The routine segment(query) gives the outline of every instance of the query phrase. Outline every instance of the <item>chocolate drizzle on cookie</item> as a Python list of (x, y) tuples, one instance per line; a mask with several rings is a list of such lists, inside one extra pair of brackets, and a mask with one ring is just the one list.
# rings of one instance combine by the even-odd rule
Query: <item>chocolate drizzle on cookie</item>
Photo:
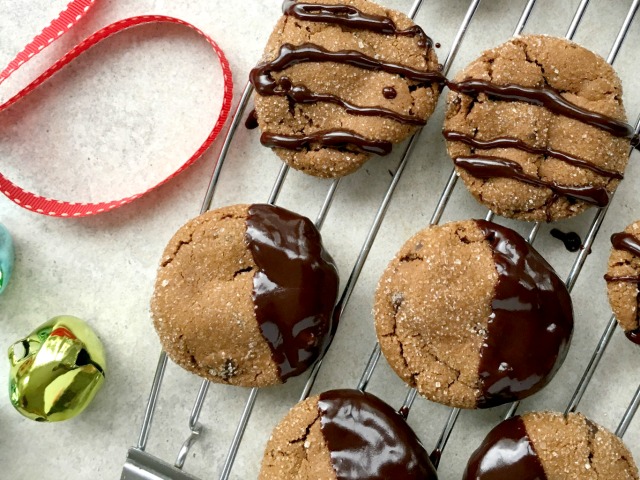
[(392, 146), (391, 142), (378, 140), (370, 140), (352, 131), (346, 130), (328, 130), (305, 135), (288, 135), (265, 132), (261, 133), (261, 143), (267, 147), (276, 148), (284, 148), (294, 150), (312, 149), (315, 146), (324, 146), (339, 149), (351, 149), (363, 152), (384, 155), (390, 153)]
[(532, 87), (526, 87), (512, 84), (500, 85), (485, 80), (471, 79), (459, 82), (447, 82), (447, 86), (454, 91), (468, 95), (485, 94), (496, 99), (506, 101), (518, 101), (543, 106), (553, 113), (575, 119), (581, 122), (604, 130), (617, 137), (627, 138), (631, 139), (634, 133), (633, 128), (627, 123), (605, 115), (582, 108), (568, 101), (556, 90), (548, 86)]
[(332, 315), (338, 291), (338, 274), (333, 260), (323, 248), (319, 232), (309, 219), (272, 205), (254, 204), (248, 209), (246, 240), (258, 270), (253, 278), (253, 296), (256, 317), (263, 336), (270, 345), (274, 362), (278, 365), (280, 374), (283, 381), (304, 371), (320, 356), (329, 342), (332, 329)]
[(366, 479), (371, 480), (401, 479), (406, 480), (437, 480), (437, 475), (422, 444), (403, 418), (388, 405), (373, 395), (356, 390), (334, 390), (320, 394), (318, 404), (322, 433), (330, 453), (331, 463), (338, 480)]
[(590, 170), (597, 174), (608, 178), (623, 179), (623, 175), (618, 172), (602, 168), (578, 157), (556, 150), (550, 147), (535, 147), (526, 143), (519, 139), (512, 137), (501, 137), (488, 140), (480, 140), (464, 133), (445, 130), (443, 135), (447, 140), (461, 142), (475, 149), (511, 148), (534, 154), (558, 159), (573, 166)]
[[(272, 73), (282, 71), (294, 65), (307, 62), (330, 62), (348, 65), (366, 70), (381, 71), (402, 76), (406, 79), (419, 82), (420, 86), (429, 85), (435, 82), (441, 84), (445, 81), (444, 76), (438, 71), (422, 71), (403, 65), (383, 61), (355, 50), (330, 51), (318, 45), (310, 43), (295, 45), (285, 43), (281, 46), (277, 56), (273, 60), (260, 64), (251, 71), (250, 80), (259, 95), (266, 96), (286, 96), (292, 104), (307, 104), (320, 102), (331, 103), (342, 107), (349, 115), (372, 116), (386, 118), (402, 124), (421, 126), (426, 125), (426, 120), (417, 116), (402, 114), (381, 106), (357, 106), (334, 94), (312, 92), (304, 85), (296, 85), (287, 77), (274, 78)], [(426, 49), (425, 56), (433, 46), (433, 42), (418, 25), (405, 29), (399, 29), (390, 17), (365, 13), (353, 6), (347, 5), (327, 5), (286, 0), (283, 5), (284, 14), (306, 21), (328, 23), (355, 30), (363, 30), (385, 35), (416, 37), (418, 47)], [(361, 147), (375, 142), (369, 141), (346, 130), (330, 130), (315, 138), (313, 144), (319, 147), (336, 148), (330, 143), (334, 138), (330, 133), (337, 132), (341, 139), (340, 148), (345, 147), (344, 141), (348, 141), (358, 151), (383, 155), (390, 153), (390, 148), (378, 149), (366, 149)], [(302, 137), (286, 135), (277, 135), (266, 131), (261, 138), (262, 144), (274, 148), (295, 149), (299, 150), (309, 148), (309, 141), (297, 142)], [(384, 97), (389, 100), (395, 98), (398, 92), (392, 87), (386, 87), (383, 93)]]
[[(625, 251), (635, 256), (640, 257), (640, 241), (632, 234), (624, 232), (616, 233), (611, 236), (611, 242), (614, 249)], [(622, 275), (618, 276), (607, 274), (604, 277), (607, 282), (619, 282), (640, 283), (640, 275)]]
[[(277, 95), (286, 96), (296, 103), (305, 104), (319, 102), (323, 102), (336, 104), (344, 108), (347, 113), (355, 115), (366, 116), (375, 116), (392, 119), (400, 123), (415, 125), (425, 125), (426, 121), (420, 118), (401, 114), (389, 109), (377, 106), (373, 107), (365, 107), (357, 106), (333, 94), (314, 93), (304, 86), (294, 86), (288, 77), (284, 76), (277, 81), (277, 87), (271, 89), (273, 95)], [(384, 88), (390, 88), (395, 92), (392, 86)]]
[(305, 21), (335, 24), (353, 29), (365, 30), (390, 35), (418, 37), (418, 46), (431, 48), (433, 44), (431, 38), (427, 36), (421, 27), (415, 25), (407, 29), (398, 29), (391, 18), (377, 15), (367, 14), (352, 6), (346, 5), (327, 5), (311, 3), (297, 2), (293, 0), (285, 0), (283, 4), (283, 13)]
[(613, 247), (618, 250), (623, 250), (635, 256), (640, 257), (640, 242), (634, 235), (624, 232), (616, 233), (611, 236), (611, 242)]
[(547, 480), (543, 466), (527, 433), (525, 425), (521, 417), (516, 416), (502, 422), (489, 433), (480, 446), (472, 455), (463, 476), (463, 480)]
[(482, 155), (462, 156), (454, 159), (454, 164), (479, 179), (502, 178), (509, 178), (539, 187), (548, 188), (556, 193), (577, 199), (601, 207), (608, 205), (610, 200), (610, 195), (605, 187), (585, 186), (574, 186), (560, 185), (555, 182), (543, 180), (525, 173), (521, 165), (513, 160), (499, 157)]
[(573, 330), (573, 314), (571, 298), (564, 284), (551, 267), (524, 239), (508, 228), (482, 220), (475, 220), (477, 225), (483, 233), (491, 248), (498, 275), (486, 336), (480, 351), (479, 375), (481, 391), (477, 404), (479, 408), (487, 408), (524, 398), (540, 390), (551, 380), (567, 353)]

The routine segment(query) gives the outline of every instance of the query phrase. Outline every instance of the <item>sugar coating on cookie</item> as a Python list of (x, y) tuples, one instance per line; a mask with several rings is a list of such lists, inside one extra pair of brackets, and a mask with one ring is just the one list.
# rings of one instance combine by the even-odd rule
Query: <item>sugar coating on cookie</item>
[(256, 89), (255, 106), (258, 123), (262, 131), (261, 142), (273, 148), (279, 157), (294, 168), (318, 177), (340, 177), (353, 172), (369, 159), (371, 153), (388, 154), (393, 143), (401, 142), (425, 123), (434, 110), (439, 94), (442, 77), (431, 40), (405, 14), (384, 8), (367, 0), (322, 0), (309, 2), (285, 1), (283, 14), (267, 43), (262, 61), (251, 73), (251, 81)]
[(338, 275), (333, 261), (322, 245), (320, 234), (309, 219), (276, 206), (255, 204), (230, 206), (207, 212), (191, 220), (176, 233), (165, 249), (158, 272), (151, 307), (153, 321), (163, 347), (173, 361), (184, 368), (212, 381), (243, 386), (263, 386), (281, 383), (305, 370), (317, 359), (327, 346), (334, 329), (332, 314), (338, 291)]
[[(483, 54), (458, 74), (450, 85), (452, 91), (449, 95), (444, 131), (449, 155), (454, 159), (457, 171), (474, 197), (499, 215), (530, 221), (552, 221), (577, 215), (591, 205), (605, 206), (618, 185), (627, 164), (632, 130), (626, 123), (626, 116), (622, 100), (622, 86), (613, 68), (600, 56), (568, 40), (540, 35), (529, 35), (515, 38)], [(504, 87), (515, 87), (506, 92)], [(510, 99), (502, 95), (511, 93)]]
[(537, 480), (638, 480), (638, 471), (630, 452), (618, 437), (578, 413), (563, 414), (551, 412), (535, 412), (511, 418), (499, 424), (487, 436), (480, 447), (472, 454), (462, 480), (498, 480), (502, 479)]
[(408, 240), (391, 262), (380, 279), (375, 296), (374, 312), (376, 331), (382, 351), (391, 366), (402, 379), (430, 400), (459, 408), (487, 408), (527, 397), (544, 387), (553, 377), (566, 355), (573, 329), (573, 311), (568, 291), (551, 267), (524, 239), (510, 229), (482, 220), (468, 220), (424, 229)]
[(629, 339), (640, 344), (640, 325), (638, 316), (640, 297), (640, 220), (630, 225), (622, 232), (611, 235), (612, 249), (605, 278), (607, 282), (607, 291), (610, 304), (618, 322)]
[(332, 390), (308, 399), (294, 406), (274, 430), (266, 447), (259, 476), (259, 480), (330, 480), (359, 479), (382, 480), (388, 479), (419, 480), (437, 480), (437, 475), (422, 444), (402, 417), (388, 405), (373, 395), (355, 390)]

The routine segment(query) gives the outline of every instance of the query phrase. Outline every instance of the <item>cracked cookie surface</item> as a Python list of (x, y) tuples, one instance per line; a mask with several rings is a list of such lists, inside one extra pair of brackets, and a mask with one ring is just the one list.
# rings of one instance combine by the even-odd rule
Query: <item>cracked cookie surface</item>
[[(367, 69), (337, 61), (318, 61), (297, 63), (282, 70), (269, 73), (280, 91), (302, 86), (314, 94), (333, 96), (335, 101), (298, 102), (290, 95), (255, 95), (255, 106), (258, 123), (262, 131), (271, 134), (290, 136), (306, 136), (335, 130), (351, 132), (368, 141), (398, 143), (414, 133), (433, 113), (439, 94), (438, 83), (411, 80), (402, 75), (377, 69)], [(391, 63), (421, 71), (438, 72), (439, 68), (434, 48), (421, 44), (421, 36), (377, 32), (360, 24), (344, 24), (313, 20), (313, 10), (305, 10), (312, 13), (305, 19), (285, 14), (277, 23), (265, 49), (262, 62), (269, 62), (277, 58), (283, 45), (288, 44), (297, 47), (311, 44), (333, 52), (350, 51), (365, 55), (376, 61)], [(355, 171), (370, 158), (370, 154), (356, 147), (354, 142), (332, 147), (316, 140), (300, 149), (274, 148), (276, 154), (289, 165), (308, 174), (321, 177), (340, 177)], [(387, 9), (367, 0), (315, 0), (309, 3), (321, 5), (343, 5), (359, 10), (363, 14), (389, 18), (398, 30), (411, 29), (416, 25), (402, 13)], [(408, 118), (407, 122), (379, 115), (349, 113), (343, 104), (336, 103), (335, 98), (357, 107), (380, 109)], [(336, 14), (340, 21), (348, 22), (350, 15)]]
[[(323, 350), (332, 330), (331, 315), (337, 294), (338, 278), (333, 262), (322, 246), (319, 233), (308, 219), (280, 208), (267, 205), (235, 205), (207, 212), (193, 219), (178, 230), (165, 249), (158, 272), (151, 304), (153, 322), (163, 347), (173, 361), (184, 368), (214, 382), (256, 387), (278, 384), (306, 369)], [(265, 282), (275, 288), (277, 295), (271, 295), (272, 288), (261, 288)], [(283, 307), (282, 302), (295, 304), (295, 308)], [(301, 323), (313, 318), (313, 325)]]
[(435, 471), (423, 446), (403, 418), (388, 405), (373, 395), (355, 390), (330, 390), (295, 405), (274, 430), (267, 444), (259, 476), (260, 480), (325, 480), (360, 479), (383, 480), (394, 478), (408, 480), (438, 480)]
[[(453, 158), (480, 156), (500, 157), (520, 165), (523, 174), (537, 181), (580, 189), (597, 189), (604, 197), (614, 191), (627, 164), (630, 141), (574, 118), (552, 113), (547, 107), (516, 101), (500, 101), (484, 93), (472, 95), (450, 92), (449, 98), (444, 130), (460, 133), (474, 140), (485, 142), (501, 138), (517, 139), (538, 152), (532, 153), (520, 148), (483, 148), (458, 141), (447, 141), (448, 154)], [(455, 83), (473, 79), (488, 81), (496, 85), (517, 85), (525, 87), (548, 87), (560, 93), (565, 100), (577, 106), (625, 122), (626, 116), (622, 102), (622, 86), (614, 70), (601, 57), (568, 40), (540, 35), (530, 35), (515, 38), (483, 54), (456, 76)], [(552, 189), (510, 178), (501, 177), (478, 178), (462, 167), (455, 167), (466, 185), (478, 201), (500, 215), (530, 221), (553, 221), (579, 214), (589, 206), (588, 202)], [(585, 162), (587, 167), (577, 166), (550, 154), (549, 149)]]
[(425, 228), (407, 241), (383, 273), (376, 291), (374, 307), (375, 327), (382, 351), (391, 366), (404, 381), (430, 400), (458, 408), (487, 408), (529, 396), (545, 386), (553, 377), (566, 355), (573, 327), (573, 316), (570, 298), (566, 288), (550, 266), (516, 232), (482, 220), (469, 220)]
[[(622, 329), (629, 334), (640, 330), (639, 313), (640, 292), (639, 288), (640, 276), (640, 256), (627, 250), (618, 248), (614, 245), (609, 259), (606, 277), (607, 281), (607, 291), (610, 304), (618, 322)], [(630, 234), (634, 240), (640, 244), (640, 220), (625, 228), (623, 233)]]
[[(551, 412), (533, 412), (504, 421), (491, 431), (479, 449), (475, 451), (470, 460), (463, 480), (483, 480), (501, 478), (528, 480), (571, 480), (575, 479), (594, 480), (638, 480), (638, 471), (630, 452), (618, 437), (578, 413), (563, 414)], [(518, 444), (520, 448), (514, 448), (513, 444)]]

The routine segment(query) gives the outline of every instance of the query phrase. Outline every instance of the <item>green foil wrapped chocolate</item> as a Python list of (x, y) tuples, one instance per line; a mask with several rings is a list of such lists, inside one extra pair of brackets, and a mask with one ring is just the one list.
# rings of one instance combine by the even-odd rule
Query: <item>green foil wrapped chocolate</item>
[(28, 336), (16, 342), (9, 348), (10, 374), (9, 390), (11, 403), (23, 415), (36, 421), (54, 422), (70, 419), (85, 409), (91, 401), (104, 382), (106, 365), (104, 349), (101, 342), (85, 321), (73, 316), (58, 316), (41, 325)]

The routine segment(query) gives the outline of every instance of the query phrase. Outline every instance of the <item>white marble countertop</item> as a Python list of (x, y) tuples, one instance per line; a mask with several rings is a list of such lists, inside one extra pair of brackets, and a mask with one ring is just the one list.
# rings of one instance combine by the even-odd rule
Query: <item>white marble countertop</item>
[[(54, 479), (119, 478), (128, 448), (136, 443), (160, 348), (147, 311), (156, 269), (164, 245), (179, 226), (198, 213), (221, 143), (219, 139), (197, 164), (169, 184), (130, 205), (104, 215), (72, 220), (40, 216), (21, 209), (0, 195), (0, 220), (14, 235), (17, 257), (13, 281), (0, 299), (0, 350), (55, 315), (72, 314), (90, 321), (106, 346), (109, 366), (106, 384), (90, 407), (80, 417), (58, 424), (38, 424), (23, 418), (12, 409), (6, 393), (0, 395), (0, 477), (15, 479)], [(207, 134), (221, 101), (220, 71), (206, 42), (182, 28), (166, 26), (146, 26), (107, 41), (89, 52), (19, 104), (0, 115), (0, 172), (29, 189), (56, 198), (86, 201), (119, 198), (141, 190), (181, 164)], [(426, 225), (452, 168), (438, 133), (443, 117), (441, 105), (421, 136), (398, 187), (313, 391), (356, 386), (375, 340), (370, 312), (375, 284), (386, 263), (408, 236)], [(127, 16), (150, 13), (176, 16), (191, 22), (213, 36), (228, 55), (234, 74), (237, 99), (280, 11), (280, 0), (246, 2), (138, 0), (99, 0), (90, 15), (0, 91), (2, 100), (77, 42), (100, 27)], [(602, 278), (609, 250), (608, 236), (640, 217), (638, 156), (636, 152), (574, 291), (577, 322), (572, 348), (562, 369), (546, 390), (522, 403), (522, 409), (564, 409), (610, 316)], [(399, 159), (399, 147), (391, 157), (373, 159), (360, 171), (342, 181), (323, 230), (326, 245), (335, 256), (345, 283)], [(614, 429), (640, 381), (639, 350), (617, 330), (579, 409), (606, 427)], [(266, 201), (280, 166), (278, 158), (258, 145), (256, 132), (241, 128), (235, 137), (213, 205)], [(201, 418), (205, 431), (188, 456), (185, 470), (204, 479), (217, 477), (249, 391), (212, 385)], [(147, 450), (172, 463), (188, 432), (188, 417), (200, 380), (169, 364)], [(263, 446), (273, 426), (298, 398), (305, 378), (261, 392), (230, 478), (256, 478)], [(0, 65), (4, 66), (67, 2), (63, 0), (0, 0)], [(483, 50), (508, 39), (525, 4), (524, 0), (484, 0), (453, 66), (453, 73)], [(459, 479), (468, 455), (506, 411), (506, 407), (486, 411), (462, 412), (440, 465), (440, 479)], [(632, 0), (592, 0), (575, 39), (606, 56)], [(444, 58), (469, 2), (426, 0), (416, 19), (441, 46), (439, 56)], [(330, 182), (290, 172), (278, 203), (316, 218)], [(636, 20), (616, 63), (625, 87), (627, 110), (632, 122), (640, 111), (640, 77), (633, 45), (640, 45), (640, 19)], [(564, 34), (579, 0), (539, 0), (524, 32)], [(450, 410), (418, 398), (408, 420), (428, 447), (433, 448)], [(397, 408), (407, 390), (382, 359), (369, 388)], [(543, 225), (536, 244), (564, 277), (574, 259)], [(442, 221), (484, 216), (486, 212), (458, 185)], [(584, 235), (595, 211), (558, 226)], [(633, 422), (624, 439), (640, 460), (640, 424)], [(390, 0), (383, 3), (408, 12), (410, 0)], [(0, 362), (0, 383), (7, 383), (8, 361)], [(529, 225), (507, 222), (525, 234)]]

